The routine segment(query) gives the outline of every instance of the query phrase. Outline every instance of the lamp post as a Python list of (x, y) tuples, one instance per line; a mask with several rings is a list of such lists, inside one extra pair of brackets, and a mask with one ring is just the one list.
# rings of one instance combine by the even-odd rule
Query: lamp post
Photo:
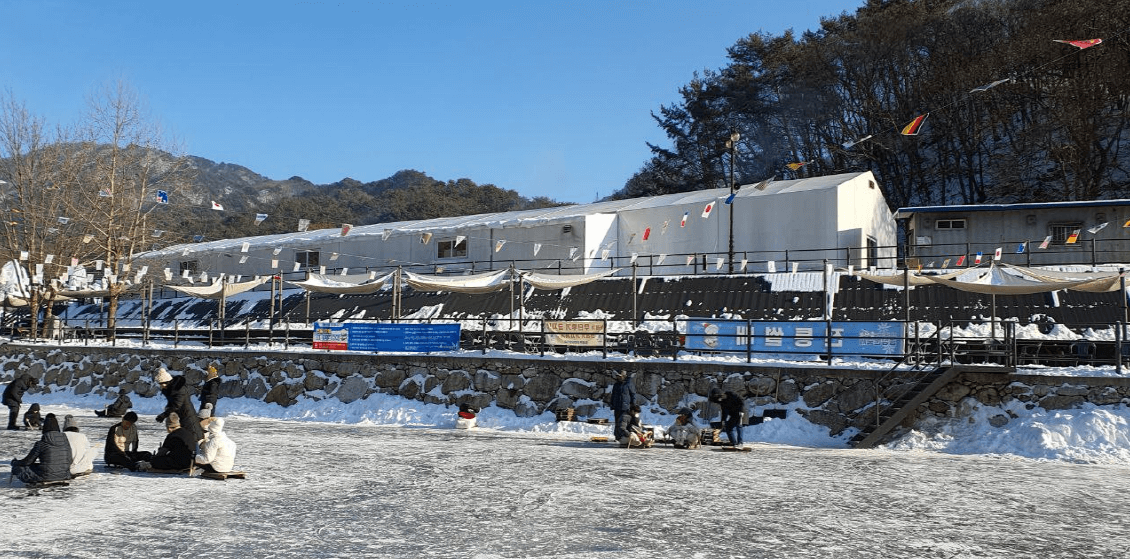
[(728, 252), (728, 273), (732, 274), (734, 269), (733, 263), (734, 259), (734, 209), (735, 203), (734, 195), (736, 191), (735, 179), (734, 175), (735, 171), (736, 151), (737, 144), (741, 136), (737, 131), (731, 133), (729, 138), (726, 143), (726, 147), (730, 150), (730, 172), (729, 183), (730, 187), (729, 212), (729, 229)]

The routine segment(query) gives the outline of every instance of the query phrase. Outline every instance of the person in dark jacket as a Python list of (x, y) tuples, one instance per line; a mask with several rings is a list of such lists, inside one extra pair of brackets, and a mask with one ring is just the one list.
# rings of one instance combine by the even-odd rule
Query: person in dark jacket
[(641, 410), (640, 406), (633, 404), (627, 413), (621, 415), (620, 421), (617, 426), (617, 432), (623, 433), (624, 437), (618, 437), (617, 440), (622, 447), (627, 447), (646, 448), (652, 446), (654, 441), (648, 432), (644, 430), (639, 417)]
[(620, 431), (621, 420), (624, 415), (629, 413), (631, 407), (635, 402), (635, 392), (632, 386), (631, 380), (627, 372), (622, 370), (617, 373), (615, 382), (612, 387), (610, 406), (613, 412), (614, 418), (614, 436), (618, 441), (628, 434)]
[(709, 397), (709, 401), (719, 404), (721, 411), (721, 419), (723, 427), (732, 446), (738, 447), (743, 445), (742, 434), (742, 417), (744, 413), (744, 402), (738, 395), (730, 391), (724, 392), (718, 388), (712, 388)]
[(43, 426), (43, 419), (41, 413), (41, 409), (39, 403), (33, 403), (25, 414), (23, 420), (24, 427), (29, 430), (41, 430)]
[(211, 404), (211, 416), (216, 418), (217, 414), (216, 405), (219, 395), (221, 380), (219, 379), (217, 367), (213, 364), (208, 366), (205, 381), (201, 388), (199, 396), (200, 402), (200, 409), (203, 410), (207, 404)]
[(41, 439), (37, 441), (25, 458), (12, 460), (12, 475), (19, 479), (26, 484), (68, 480), (71, 478), (70, 469), (72, 461), (71, 450), (67, 437), (60, 431), (58, 421), (54, 414), (48, 414), (43, 423), (43, 433)]
[(132, 407), (132, 400), (130, 399), (126, 390), (121, 389), (116, 399), (103, 410), (94, 410), (97, 417), (123, 417)]
[(152, 457), (152, 453), (144, 451), (138, 451), (139, 441), (136, 425), (138, 418), (136, 412), (130, 411), (124, 415), (122, 421), (111, 427), (107, 434), (104, 451), (104, 460), (107, 466), (116, 466), (133, 468), (135, 463), (142, 461), (149, 461)]
[(156, 378), (162, 393), (167, 398), (167, 404), (163, 412), (156, 417), (156, 421), (165, 421), (168, 416), (173, 413), (177, 414), (180, 422), (194, 438), (192, 448), (196, 442), (203, 439), (203, 430), (191, 399), (191, 392), (183, 376), (172, 377), (164, 368), (160, 368)]
[(166, 429), (168, 434), (161, 446), (153, 455), (150, 461), (142, 461), (135, 465), (136, 469), (143, 471), (155, 470), (171, 470), (176, 471), (189, 469), (192, 464), (198, 442), (180, 419), (176, 412), (168, 414), (166, 421)]
[(17, 420), (22, 402), (22, 398), (24, 394), (30, 387), (38, 384), (38, 380), (26, 373), (18, 375), (12, 382), (10, 382), (3, 392), (2, 403), (9, 408), (9, 420), (7, 430), (18, 430)]

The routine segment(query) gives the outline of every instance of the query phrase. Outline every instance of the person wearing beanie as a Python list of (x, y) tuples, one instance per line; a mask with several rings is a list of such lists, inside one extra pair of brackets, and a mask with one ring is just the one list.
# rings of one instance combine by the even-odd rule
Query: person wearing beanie
[(84, 434), (80, 433), (77, 420), (71, 415), (65, 415), (63, 433), (67, 439), (71, 452), (72, 460), (69, 471), (72, 477), (89, 474), (93, 471), (93, 462), (96, 452), (96, 448), (91, 447), (89, 440)]
[(12, 475), (26, 484), (68, 480), (71, 476), (69, 470), (72, 460), (70, 446), (65, 435), (59, 429), (59, 424), (55, 415), (49, 413), (44, 420), (42, 435), (25, 458), (12, 460)]
[(121, 421), (110, 428), (106, 438), (104, 452), (104, 460), (107, 466), (132, 468), (138, 461), (146, 461), (152, 459), (152, 453), (144, 451), (138, 451), (139, 441), (136, 425), (138, 418), (136, 412), (130, 411), (125, 413)]
[(15, 377), (13, 381), (8, 384), (3, 393), (2, 402), (9, 410), (8, 430), (18, 430), (17, 420), (22, 402), (22, 398), (25, 392), (32, 386), (38, 385), (38, 380), (26, 373), (24, 373)]
[(644, 430), (640, 420), (641, 407), (637, 404), (633, 404), (629, 409), (629, 411), (621, 416), (620, 422), (616, 427), (616, 433), (622, 433), (622, 436), (618, 436), (617, 440), (622, 447), (627, 447), (646, 448), (652, 446), (654, 441), (648, 432)]
[(25, 428), (29, 430), (40, 430), (43, 426), (43, 420), (41, 415), (40, 406), (38, 403), (33, 403), (25, 414), (23, 420)]
[(721, 409), (721, 421), (731, 445), (737, 447), (743, 446), (742, 429), (742, 417), (744, 413), (744, 402), (741, 397), (731, 391), (723, 391), (716, 387), (711, 389), (708, 397), (709, 401), (718, 404)]
[[(142, 461), (135, 465), (136, 469), (144, 471), (157, 470), (179, 471), (189, 469), (192, 464), (197, 443), (199, 439), (194, 439), (188, 425), (182, 422), (180, 417), (175, 411), (167, 415), (165, 420), (167, 435), (161, 446), (153, 455), (150, 461)], [(199, 422), (193, 413), (192, 421), (199, 429)]]
[(97, 417), (123, 417), (132, 407), (132, 400), (130, 399), (126, 390), (121, 389), (116, 399), (103, 410), (94, 410)]
[(693, 411), (689, 408), (681, 408), (678, 412), (675, 422), (666, 432), (672, 441), (674, 448), (685, 449), (694, 449), (700, 447), (701, 435), (701, 430), (695, 424), (693, 418)]
[(209, 365), (207, 369), (205, 381), (201, 388), (199, 396), (201, 408), (202, 412), (206, 406), (210, 405), (212, 417), (216, 415), (216, 404), (219, 396), (219, 392), (221, 381), (218, 374), (218, 368), (214, 365)]
[(185, 377), (181, 375), (171, 376), (162, 367), (158, 372), (156, 379), (161, 387), (161, 391), (168, 401), (163, 412), (156, 417), (156, 421), (165, 421), (173, 412), (179, 416), (179, 421), (189, 432), (194, 438), (191, 447), (195, 447), (196, 442), (203, 438), (203, 430), (191, 398), (191, 389), (186, 383)]
[(228, 473), (233, 469), (237, 446), (227, 435), (223, 430), (225, 423), (222, 418), (213, 418), (207, 427), (204, 441), (201, 445), (195, 459), (197, 465), (207, 472)]

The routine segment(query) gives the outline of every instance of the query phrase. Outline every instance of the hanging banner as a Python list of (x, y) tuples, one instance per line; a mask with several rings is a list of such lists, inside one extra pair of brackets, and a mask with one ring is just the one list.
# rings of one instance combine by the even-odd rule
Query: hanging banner
[[(685, 347), (689, 350), (723, 351), (744, 352), (748, 349), (759, 356), (770, 353), (774, 357), (803, 357), (827, 351), (826, 346), (827, 323), (823, 321), (738, 321), (703, 318), (688, 320)], [(904, 351), (904, 324), (895, 322), (832, 322), (831, 341), (833, 355), (873, 356), (901, 355)]]
[(361, 323), (357, 322), (338, 323), (316, 322), (313, 335), (313, 349), (364, 351), (419, 352), (452, 351), (459, 349), (460, 324)]
[(552, 345), (598, 347), (603, 345), (604, 337), (604, 321), (559, 321), (545, 320), (544, 324), (546, 333), (545, 338), (546, 343)]

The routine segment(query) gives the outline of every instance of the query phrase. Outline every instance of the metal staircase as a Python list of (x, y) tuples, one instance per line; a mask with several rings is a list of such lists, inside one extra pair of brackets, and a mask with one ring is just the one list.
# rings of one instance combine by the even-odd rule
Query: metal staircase
[(964, 368), (957, 366), (951, 366), (921, 371), (914, 378), (918, 381), (908, 386), (903, 385), (906, 390), (896, 395), (889, 395), (886, 400), (878, 403), (877, 416), (875, 420), (862, 427), (860, 432), (850, 439), (849, 443), (855, 448), (871, 448), (878, 444), (884, 436), (900, 424), (923, 403), (960, 374)]

